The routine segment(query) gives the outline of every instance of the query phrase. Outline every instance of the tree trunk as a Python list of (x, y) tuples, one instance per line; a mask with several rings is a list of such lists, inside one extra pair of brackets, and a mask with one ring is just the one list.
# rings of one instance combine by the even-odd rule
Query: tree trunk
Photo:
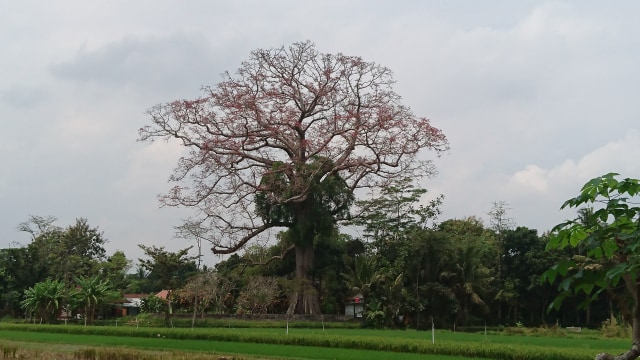
[(172, 316), (172, 302), (170, 297), (171, 295), (171, 290), (168, 290), (166, 299), (167, 303), (167, 306), (165, 310), (165, 322), (166, 326), (171, 327), (173, 327), (171, 316)]
[(634, 306), (633, 304), (632, 335), (632, 344), (631, 349), (624, 353), (617, 356), (605, 353), (599, 354), (594, 358), (597, 360), (630, 360), (637, 359), (640, 355), (640, 304), (638, 300), (640, 299), (640, 286), (628, 276), (624, 277), (627, 288), (633, 296)]
[(193, 329), (195, 325), (195, 320), (197, 315), (198, 305), (198, 297), (197, 292), (194, 297), (194, 308), (192, 317), (192, 321), (191, 328)]
[(637, 310), (638, 306), (634, 306), (634, 315), (632, 329), (632, 345), (631, 349), (624, 353), (619, 355), (613, 355), (605, 353), (599, 354), (594, 358), (597, 360), (630, 360), (637, 359), (640, 355), (640, 319), (637, 318), (639, 314)]
[(312, 270), (314, 262), (314, 253), (313, 242), (303, 245), (296, 245), (295, 249), (296, 253), (296, 288), (291, 298), (288, 312), (296, 314), (321, 314), (321, 310), (318, 295), (316, 290), (313, 286), (312, 280), (310, 272)]
[(317, 234), (316, 221), (315, 215), (311, 212), (314, 205), (309, 198), (298, 204), (295, 209), (296, 225), (294, 230), (296, 259), (296, 270), (295, 289), (292, 295), (288, 310), (288, 314), (321, 314), (321, 311), (318, 294), (314, 287), (311, 272), (314, 266), (314, 240)]

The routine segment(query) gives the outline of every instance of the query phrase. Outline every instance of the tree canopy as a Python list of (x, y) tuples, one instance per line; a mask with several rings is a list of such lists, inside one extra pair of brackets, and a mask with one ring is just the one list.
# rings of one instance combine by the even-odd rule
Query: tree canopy
[[(287, 192), (271, 192), (272, 199), (280, 204), (303, 203), (311, 192), (314, 179), (324, 180), (329, 175), (340, 174), (349, 189), (385, 185), (393, 177), (431, 174), (433, 170), (430, 161), (418, 156), (420, 150), (429, 149), (439, 152), (447, 149), (448, 144), (443, 133), (431, 125), (428, 119), (415, 116), (392, 88), (394, 81), (390, 69), (354, 56), (319, 53), (311, 42), (300, 42), (287, 47), (253, 51), (235, 74), (225, 73), (222, 82), (212, 87), (205, 87), (203, 96), (193, 100), (179, 100), (155, 106), (148, 111), (152, 124), (140, 129), (140, 139), (175, 138), (190, 150), (180, 159), (170, 179), (178, 184), (161, 199), (164, 204), (197, 208), (212, 230), (216, 230), (218, 235), (209, 237), (215, 253), (233, 253), (254, 237), (273, 227), (285, 225), (279, 222), (266, 221), (255, 211), (254, 196), (266, 187), (262, 180), (266, 176), (287, 178)], [(319, 158), (322, 166), (304, 166)]]
[[(279, 228), (295, 229), (299, 235), (295, 245), (298, 279), (308, 281), (308, 273), (313, 267), (313, 242), (320, 229), (331, 228), (317, 224), (338, 221), (350, 204), (350, 197), (357, 189), (386, 186), (397, 177), (416, 177), (430, 175), (434, 172), (431, 161), (420, 154), (421, 150), (432, 150), (439, 153), (449, 148), (443, 133), (426, 118), (416, 116), (393, 89), (394, 79), (390, 69), (355, 56), (319, 53), (312, 42), (299, 42), (287, 47), (255, 50), (234, 74), (225, 73), (221, 82), (214, 86), (204, 88), (202, 97), (192, 100), (179, 100), (155, 106), (148, 111), (152, 124), (140, 129), (140, 140), (175, 139), (189, 150), (179, 161), (170, 179), (177, 184), (160, 199), (164, 205), (190, 207), (197, 210), (199, 235), (212, 243), (213, 253), (224, 254), (236, 252), (252, 239), (274, 236), (269, 230)], [(312, 304), (296, 307), (296, 311), (318, 311), (318, 306), (309, 298)]]

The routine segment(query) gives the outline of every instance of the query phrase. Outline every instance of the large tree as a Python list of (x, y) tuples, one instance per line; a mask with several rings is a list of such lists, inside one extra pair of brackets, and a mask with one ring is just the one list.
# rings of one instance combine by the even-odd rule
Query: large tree
[(101, 262), (105, 260), (106, 251), (104, 246), (107, 242), (102, 232), (96, 227), (91, 227), (86, 219), (82, 218), (76, 219), (76, 223), (64, 229), (53, 225), (56, 219), (52, 217), (45, 217), (31, 216), (29, 220), (20, 224), (17, 229), (27, 232), (31, 235), (32, 240), (28, 247), (28, 252), (32, 253), (34, 271), (43, 279), (48, 277), (60, 280), (70, 285), (76, 276), (92, 276), (98, 273)]
[[(297, 273), (300, 287), (294, 299), (296, 312), (317, 313), (320, 308), (318, 300), (309, 286), (309, 273), (313, 266), (317, 214), (339, 220), (349, 202), (347, 198), (327, 199), (334, 190), (341, 196), (359, 189), (384, 186), (396, 177), (428, 175), (433, 173), (432, 163), (419, 154), (423, 148), (443, 152), (448, 146), (445, 136), (426, 119), (415, 115), (393, 89), (394, 80), (390, 69), (354, 56), (319, 53), (311, 42), (302, 42), (286, 47), (254, 51), (234, 74), (224, 73), (222, 82), (212, 87), (204, 87), (202, 97), (191, 100), (180, 100), (155, 106), (148, 111), (152, 124), (140, 130), (140, 140), (175, 139), (189, 149), (179, 161), (170, 180), (177, 184), (160, 200), (165, 205), (197, 208), (200, 227), (209, 231), (200, 235), (212, 243), (213, 253), (224, 254), (236, 252), (252, 239), (267, 237), (283, 228), (293, 229), (298, 237), (295, 242)], [(262, 198), (269, 208), (283, 211), (268, 214), (255, 208), (256, 198)]]

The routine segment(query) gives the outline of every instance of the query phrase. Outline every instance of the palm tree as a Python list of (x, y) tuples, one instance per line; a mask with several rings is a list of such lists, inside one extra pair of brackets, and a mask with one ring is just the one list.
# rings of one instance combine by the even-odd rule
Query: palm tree
[(96, 276), (87, 277), (83, 276), (75, 278), (77, 288), (72, 296), (83, 308), (85, 326), (92, 323), (96, 310), (99, 304), (112, 295), (112, 291), (109, 282), (105, 280), (101, 280)]
[(62, 301), (65, 297), (66, 289), (64, 282), (56, 280), (49, 279), (42, 282), (37, 283), (32, 287), (26, 290), (24, 294), (24, 299), (21, 303), (22, 308), (31, 314), (36, 314), (40, 316), (40, 323), (44, 322), (51, 323), (54, 321), (62, 306)]
[(474, 218), (468, 218), (463, 220), (448, 220), (440, 225), (441, 229), (449, 234), (452, 247), (449, 257), (449, 265), (440, 275), (441, 280), (449, 289), (450, 297), (455, 299), (458, 305), (457, 320), (463, 325), (467, 325), (472, 305), (486, 313), (489, 309), (483, 298), (487, 294), (490, 283), (493, 279), (494, 271), (489, 265), (490, 261), (491, 246), (480, 221)]
[(488, 307), (483, 298), (487, 290), (489, 283), (492, 279), (492, 271), (482, 264), (483, 258), (478, 254), (483, 251), (475, 244), (460, 244), (461, 246), (453, 263), (450, 271), (446, 271), (441, 274), (441, 278), (449, 285), (451, 292), (457, 300), (459, 305), (459, 310), (457, 316), (459, 323), (466, 326), (472, 306), (477, 306), (484, 312), (488, 311)]
[(372, 286), (380, 280), (381, 274), (378, 273), (377, 269), (378, 267), (374, 256), (366, 254), (355, 257), (354, 267), (347, 272), (341, 274), (344, 280), (351, 289), (352, 295), (362, 294), (366, 301), (370, 294)]
[(354, 267), (347, 272), (342, 274), (343, 279), (350, 288), (352, 295), (362, 294), (363, 298), (364, 314), (374, 325), (379, 326), (386, 324), (392, 324), (395, 317), (398, 313), (404, 295), (402, 291), (403, 275), (398, 269), (394, 269), (390, 267), (385, 267), (380, 265), (377, 257), (371, 254), (365, 254), (355, 258)]

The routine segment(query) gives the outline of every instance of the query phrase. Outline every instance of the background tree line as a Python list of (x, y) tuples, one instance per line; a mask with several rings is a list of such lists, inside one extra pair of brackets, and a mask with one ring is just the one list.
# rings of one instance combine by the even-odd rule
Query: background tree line
[[(363, 322), (372, 326), (425, 328), (434, 323), (439, 327), (522, 324), (527, 325), (556, 324), (599, 326), (601, 322), (613, 316), (611, 303), (615, 300), (615, 290), (595, 300), (576, 293), (565, 300), (566, 306), (548, 313), (548, 307), (558, 294), (557, 287), (541, 280), (541, 275), (560, 260), (579, 255), (580, 249), (571, 248), (546, 251), (547, 235), (525, 227), (513, 225), (508, 219), (506, 204), (498, 202), (489, 213), (491, 223), (487, 226), (477, 217), (438, 221), (441, 196), (429, 202), (422, 201), (426, 190), (414, 188), (409, 180), (403, 179), (386, 188), (373, 199), (359, 202), (356, 207), (361, 210), (348, 225), (358, 228), (362, 238), (343, 232), (334, 225), (331, 230), (319, 232), (314, 239), (315, 264), (310, 273), (312, 294), (318, 297), (323, 314), (344, 314), (345, 305), (356, 295), (364, 296)], [(195, 320), (208, 314), (242, 314), (287, 313), (297, 287), (295, 253), (286, 251), (296, 239), (289, 231), (278, 233), (276, 244), (248, 246), (242, 255), (235, 254), (212, 267), (198, 267), (198, 256), (189, 254), (193, 247), (170, 253), (163, 248), (140, 246), (146, 253), (134, 270), (122, 250), (107, 256), (105, 248), (106, 240), (101, 232), (82, 219), (67, 228), (54, 226), (55, 218), (33, 217), (18, 227), (32, 236), (29, 245), (0, 250), (2, 316), (22, 317), (32, 315), (36, 321), (53, 321), (62, 308), (70, 306), (90, 323), (101, 312), (107, 315), (110, 306), (123, 300), (123, 293), (154, 294), (162, 290), (170, 290), (168, 301), (146, 298), (143, 310), (150, 312), (165, 312), (168, 321), (173, 312), (191, 313)]]

